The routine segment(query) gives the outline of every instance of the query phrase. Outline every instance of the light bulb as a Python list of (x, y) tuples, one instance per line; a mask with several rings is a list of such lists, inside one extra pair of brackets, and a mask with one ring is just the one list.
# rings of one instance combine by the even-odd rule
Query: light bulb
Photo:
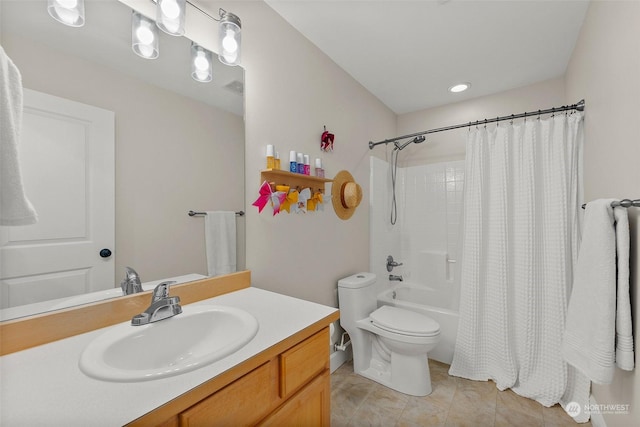
[(210, 80), (210, 76), (207, 70), (199, 70), (199, 69), (195, 71), (196, 79), (199, 81), (205, 82)]
[(232, 29), (227, 29), (226, 34), (222, 42), (223, 47), (226, 52), (231, 53), (236, 52), (238, 48), (238, 44), (236, 40), (235, 39), (235, 33)]
[(161, 2), (161, 9), (163, 14), (168, 18), (173, 20), (177, 18), (180, 14), (180, 8), (178, 4), (175, 0), (165, 0)]
[(471, 85), (468, 83), (459, 83), (461, 84), (457, 84), (449, 88), (449, 91), (453, 93), (457, 93), (462, 92), (468, 89)]
[(209, 66), (209, 62), (206, 57), (205, 53), (201, 51), (200, 50), (197, 54), (196, 58), (194, 60), (194, 64), (197, 70), (200, 71), (205, 71), (208, 73)]
[(149, 24), (145, 22), (141, 22), (141, 24), (136, 31), (136, 35), (141, 44), (147, 45), (151, 45), (154, 40), (154, 35), (152, 31), (149, 27)]
[(143, 44), (141, 44), (137, 46), (138, 52), (143, 56), (147, 58), (151, 58), (154, 54), (154, 50), (152, 46), (147, 45)]
[(57, 4), (62, 7), (68, 9), (72, 9), (78, 6), (78, 0), (56, 0)]
[(76, 9), (55, 5), (55, 11), (57, 15), (62, 21), (64, 23), (68, 25), (74, 24), (79, 18), (79, 13)]
[(237, 59), (237, 54), (235, 53), (222, 52), (224, 53), (222, 55), (225, 60), (227, 64), (235, 64), (235, 63)]

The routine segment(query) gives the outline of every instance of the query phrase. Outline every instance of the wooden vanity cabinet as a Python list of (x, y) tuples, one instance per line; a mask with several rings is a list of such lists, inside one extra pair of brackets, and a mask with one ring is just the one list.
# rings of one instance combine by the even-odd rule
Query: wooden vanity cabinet
[[(325, 328), (310, 336), (285, 341), (246, 361), (259, 365), (229, 382), (220, 384), (220, 380), (215, 378), (158, 409), (132, 422), (130, 426), (159, 425), (166, 427), (221, 426), (330, 426), (329, 329)], [(203, 399), (202, 391), (212, 381), (216, 389)], [(229, 371), (228, 376), (233, 378), (235, 370), (254, 366), (250, 363), (241, 365)]]

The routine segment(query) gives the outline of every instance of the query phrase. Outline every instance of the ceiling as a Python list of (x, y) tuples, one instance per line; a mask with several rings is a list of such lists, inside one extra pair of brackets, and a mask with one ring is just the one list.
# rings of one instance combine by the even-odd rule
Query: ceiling
[[(508, 90), (564, 75), (588, 6), (588, 0), (506, 0), (500, 1), (468, 0), (265, 0), (267, 4), (398, 115)], [(458, 82), (470, 82), (472, 86), (465, 92), (454, 94), (447, 89)]]

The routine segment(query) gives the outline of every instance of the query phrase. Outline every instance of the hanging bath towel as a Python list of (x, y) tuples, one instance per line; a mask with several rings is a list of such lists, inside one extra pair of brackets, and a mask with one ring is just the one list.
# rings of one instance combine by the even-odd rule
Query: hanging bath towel
[[(562, 352), (565, 360), (598, 384), (610, 384), (613, 379), (616, 362), (617, 347), (620, 347), (618, 364), (633, 370), (633, 343), (631, 335), (631, 328), (628, 273), (629, 253), (628, 219), (625, 208), (616, 208), (617, 231), (614, 220), (614, 214), (610, 199), (599, 199), (588, 204), (586, 208), (583, 237), (568, 311)], [(618, 249), (618, 264), (616, 264), (616, 245)], [(616, 272), (618, 266), (621, 273), (617, 277)]]
[(235, 212), (209, 211), (205, 217), (205, 237), (208, 274), (210, 277), (231, 273), (236, 271), (236, 223)]
[(616, 314), (616, 365), (621, 369), (630, 371), (634, 369), (634, 347), (632, 329), (631, 306), (629, 288), (629, 260), (630, 238), (629, 229), (628, 210), (623, 207), (617, 207), (613, 209), (616, 223), (617, 268), (617, 291)]
[(20, 168), (18, 153), (18, 144), (20, 140), (23, 110), (23, 97), (21, 77), (18, 69), (0, 45), (0, 196), (0, 225), (11, 226), (31, 225), (37, 222), (37, 213), (25, 195)]

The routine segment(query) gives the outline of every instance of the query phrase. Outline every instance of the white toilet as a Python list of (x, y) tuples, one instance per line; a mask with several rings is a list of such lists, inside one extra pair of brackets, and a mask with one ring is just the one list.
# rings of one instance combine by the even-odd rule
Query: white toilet
[(371, 273), (360, 273), (341, 279), (338, 283), (338, 290), (341, 326), (348, 332), (352, 343), (355, 372), (388, 387), (406, 394), (417, 396), (424, 396), (430, 394), (432, 390), (427, 353), (437, 345), (440, 335), (440, 326), (436, 321), (422, 314), (390, 306), (377, 307), (376, 290), (375, 286), (376, 276)]

